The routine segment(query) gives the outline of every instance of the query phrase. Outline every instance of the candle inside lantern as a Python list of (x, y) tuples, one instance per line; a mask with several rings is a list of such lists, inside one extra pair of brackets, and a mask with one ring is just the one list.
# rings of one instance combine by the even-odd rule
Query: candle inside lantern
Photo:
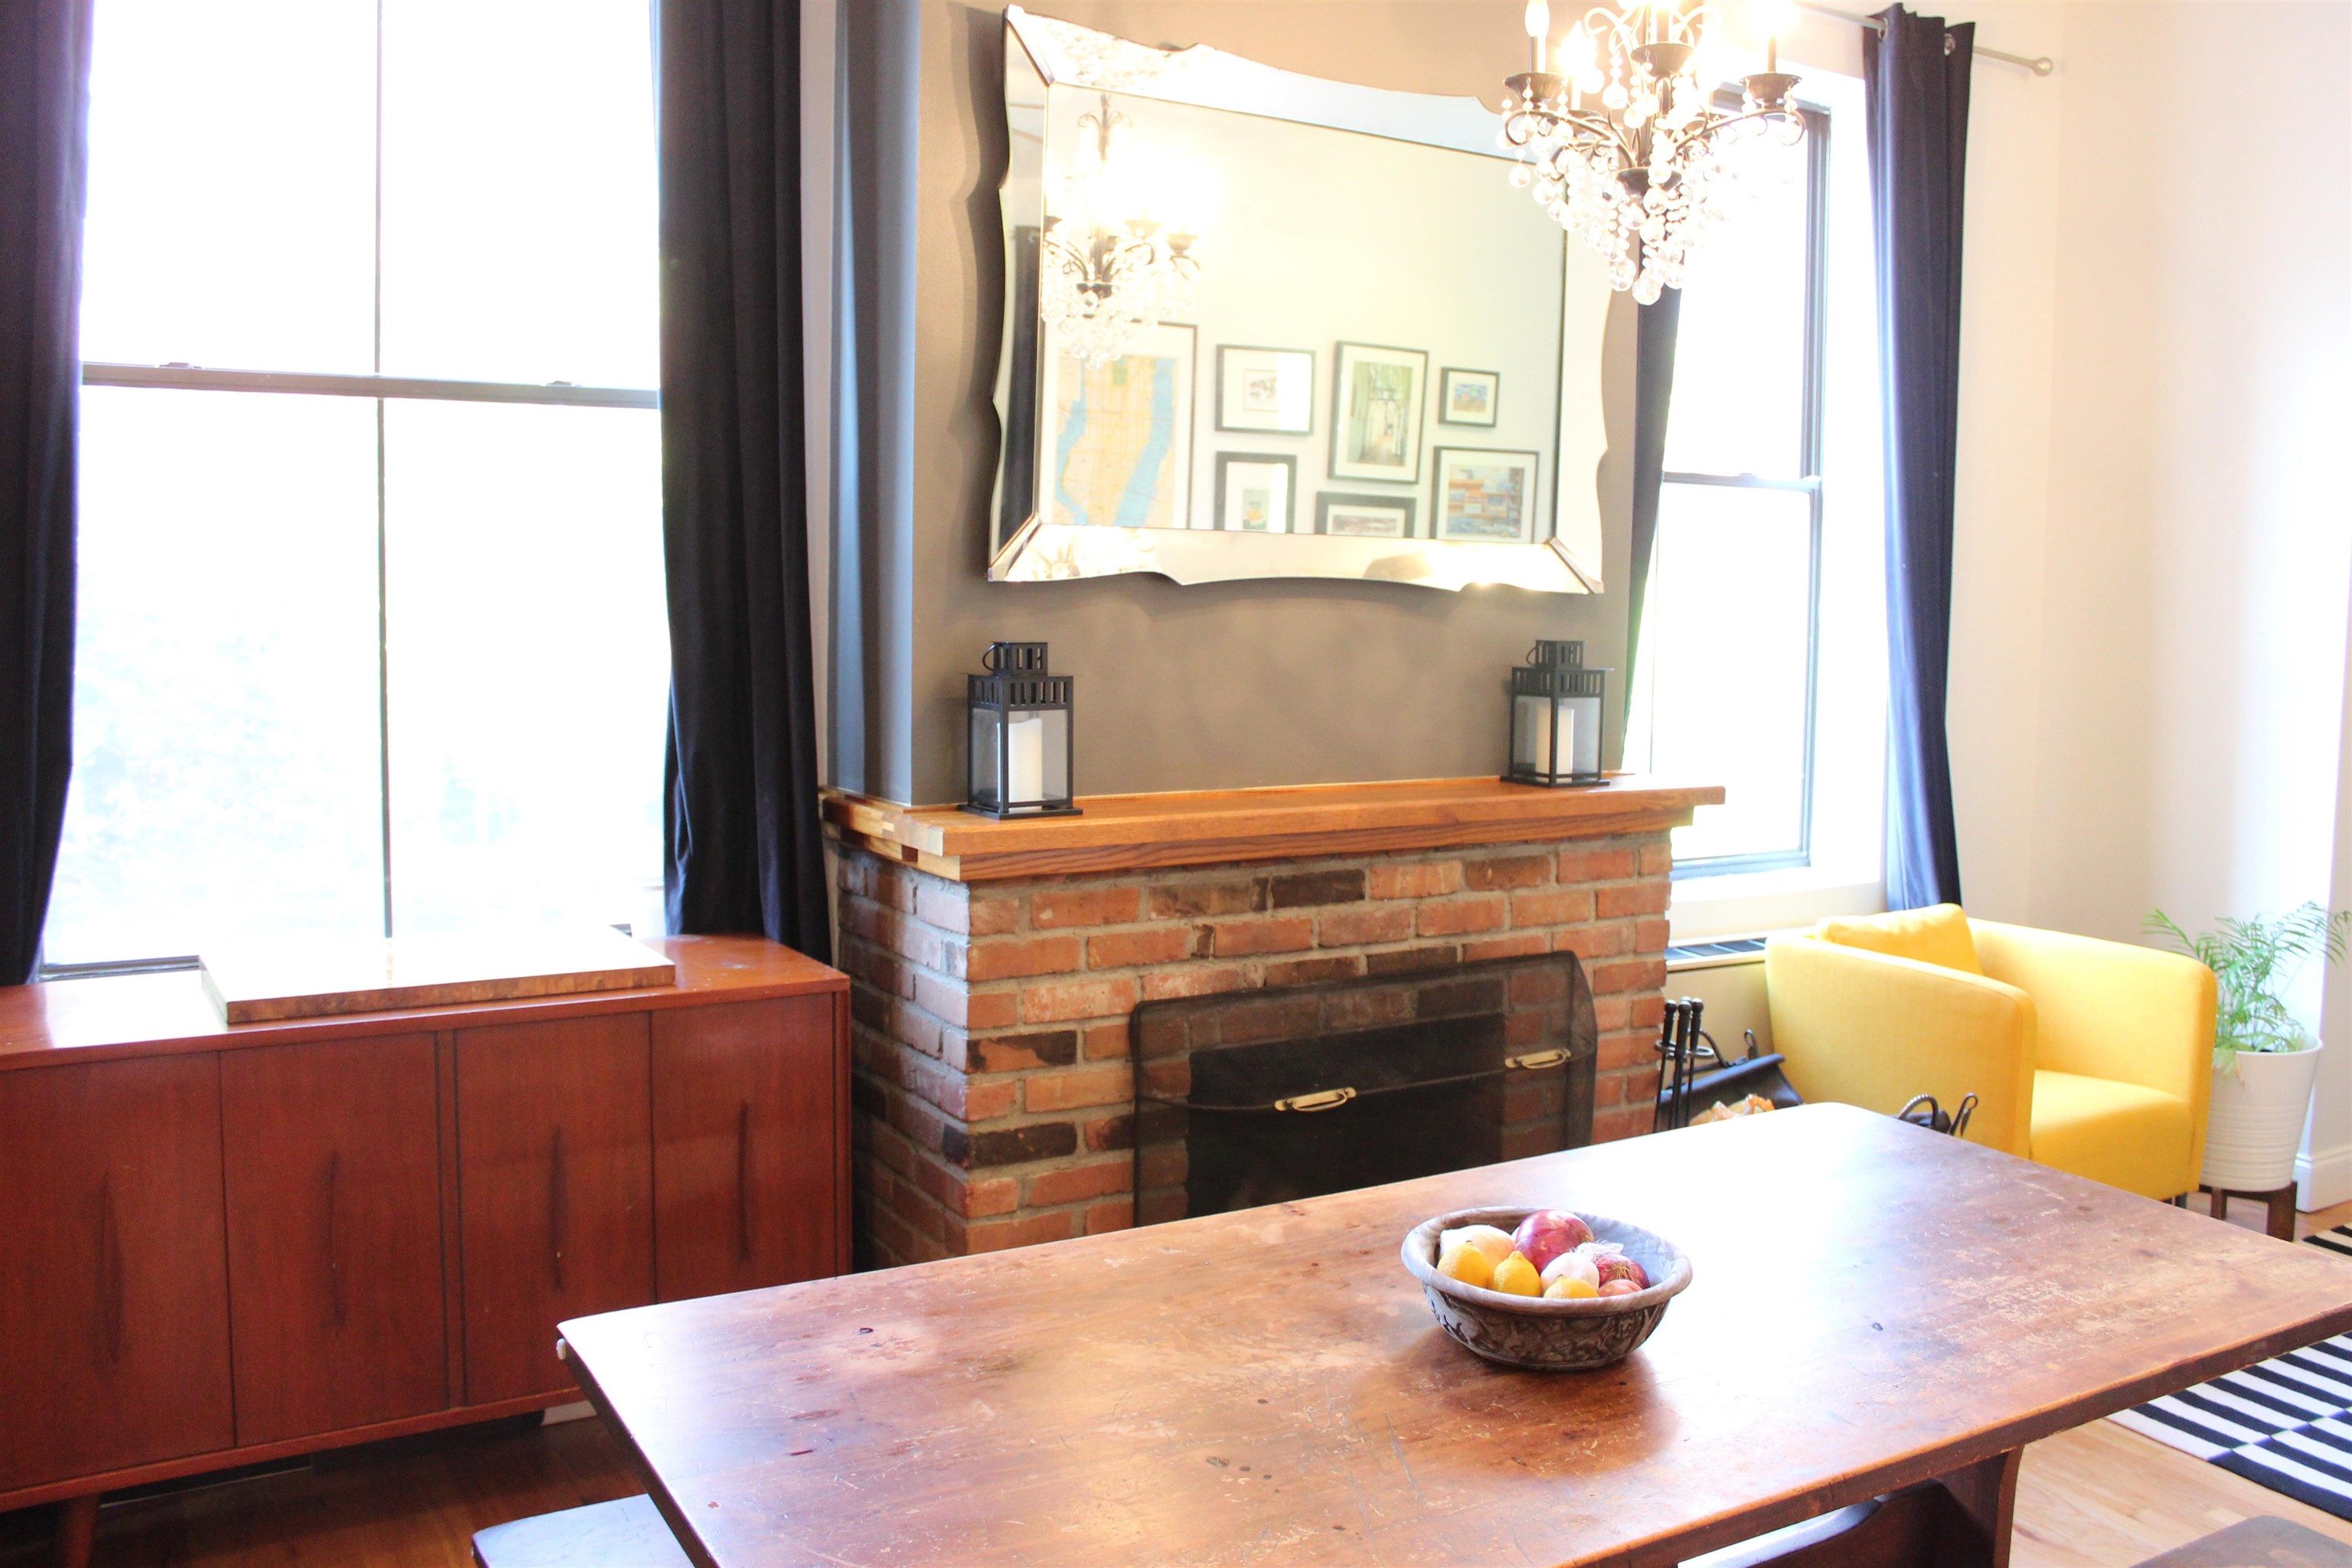
[(1544, 774), (1568, 771), (1575, 752), (1576, 712), (1567, 705), (1558, 705), (1560, 726), (1558, 752), (1559, 767), (1555, 768), (1552, 733), (1556, 703), (1549, 698), (1520, 697), (1520, 721), (1517, 726), (1518, 750), (1514, 759), (1515, 766)]
[(1007, 726), (1007, 804), (1034, 802), (1045, 798), (1045, 715), (1039, 713), (1028, 713), (1014, 717)]

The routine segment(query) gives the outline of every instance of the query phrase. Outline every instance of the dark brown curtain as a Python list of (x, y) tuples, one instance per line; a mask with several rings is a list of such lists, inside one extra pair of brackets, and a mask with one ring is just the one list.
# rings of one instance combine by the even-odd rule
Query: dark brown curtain
[(70, 770), (76, 570), (76, 435), (79, 374), (78, 328), (86, 165), (86, 131), (92, 11), (89, 0), (0, 0), (0, 983), (19, 984), (32, 977), (51, 890)]
[(1964, 181), (1973, 29), (1894, 7), (1878, 14), (1879, 31), (1864, 30), (1865, 117), (1872, 187), (1883, 376), (1890, 698), (1886, 879), (1888, 906), (1899, 910), (1961, 900), (1946, 722), (1952, 574)]
[(680, 933), (758, 931), (821, 960), (831, 955), (819, 818), (804, 477), (798, 0), (662, 0), (658, 33), (662, 424), (666, 563), (674, 678), (667, 763), (666, 890), (670, 931)]

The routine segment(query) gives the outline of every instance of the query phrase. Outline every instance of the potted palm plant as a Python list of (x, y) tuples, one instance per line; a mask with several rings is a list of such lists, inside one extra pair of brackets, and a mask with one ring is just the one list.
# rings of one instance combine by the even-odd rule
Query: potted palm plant
[(2352, 910), (2329, 914), (2313, 901), (2280, 916), (2220, 920), (2216, 929), (2192, 937), (2161, 910), (2152, 910), (2146, 930), (2214, 972), (2218, 991), (2211, 1098), (2201, 1182), (2215, 1190), (2251, 1193), (2274, 1190), (2290, 1183), (2313, 1089), (2320, 1047), (2288, 1007), (2280, 994), (2309, 960), (2323, 952), (2330, 964), (2343, 958)]

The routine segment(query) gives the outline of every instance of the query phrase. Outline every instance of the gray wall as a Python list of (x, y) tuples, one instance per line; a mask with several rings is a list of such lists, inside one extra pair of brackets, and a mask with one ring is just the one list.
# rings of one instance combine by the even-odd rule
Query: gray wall
[[(1144, 576), (1025, 584), (989, 584), (984, 577), (998, 435), (992, 402), (1003, 274), (996, 188), (1007, 156), (1002, 113), (1002, 5), (981, 0), (863, 0), (844, 11), (846, 125), (844, 230), (851, 254), (845, 384), (861, 423), (845, 440), (835, 647), (835, 782), (887, 798), (935, 804), (962, 798), (964, 678), (989, 640), (1048, 639), (1056, 670), (1076, 676), (1077, 790), (1096, 794), (1483, 774), (1503, 767), (1505, 672), (1538, 637), (1585, 637), (1590, 662), (1623, 665), (1634, 315), (1621, 295), (1604, 349), (1612, 458), (1601, 468), (1606, 595), (1566, 597), (1491, 586), (1454, 594), (1387, 584), (1285, 582), (1188, 586)], [(1499, 79), (1525, 58), (1517, 0), (1052, 0), (1042, 12), (1150, 43), (1203, 43), (1286, 68), (1381, 87), (1499, 99)], [(1433, 286), (1477, 287), (1471, 271)]]

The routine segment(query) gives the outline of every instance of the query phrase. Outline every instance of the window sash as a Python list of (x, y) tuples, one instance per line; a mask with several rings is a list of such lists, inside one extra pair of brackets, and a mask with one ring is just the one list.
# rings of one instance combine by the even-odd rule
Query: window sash
[(1797, 847), (1675, 859), (1673, 877), (1682, 879), (1807, 868), (1811, 864), (1821, 627), (1822, 552), (1823, 508), (1822, 473), (1825, 407), (1827, 229), (1830, 117), (1825, 109), (1806, 103), (1805, 247), (1799, 479), (1669, 470), (1662, 474), (1662, 484), (1803, 491), (1811, 497), (1807, 563), (1807, 630)]

